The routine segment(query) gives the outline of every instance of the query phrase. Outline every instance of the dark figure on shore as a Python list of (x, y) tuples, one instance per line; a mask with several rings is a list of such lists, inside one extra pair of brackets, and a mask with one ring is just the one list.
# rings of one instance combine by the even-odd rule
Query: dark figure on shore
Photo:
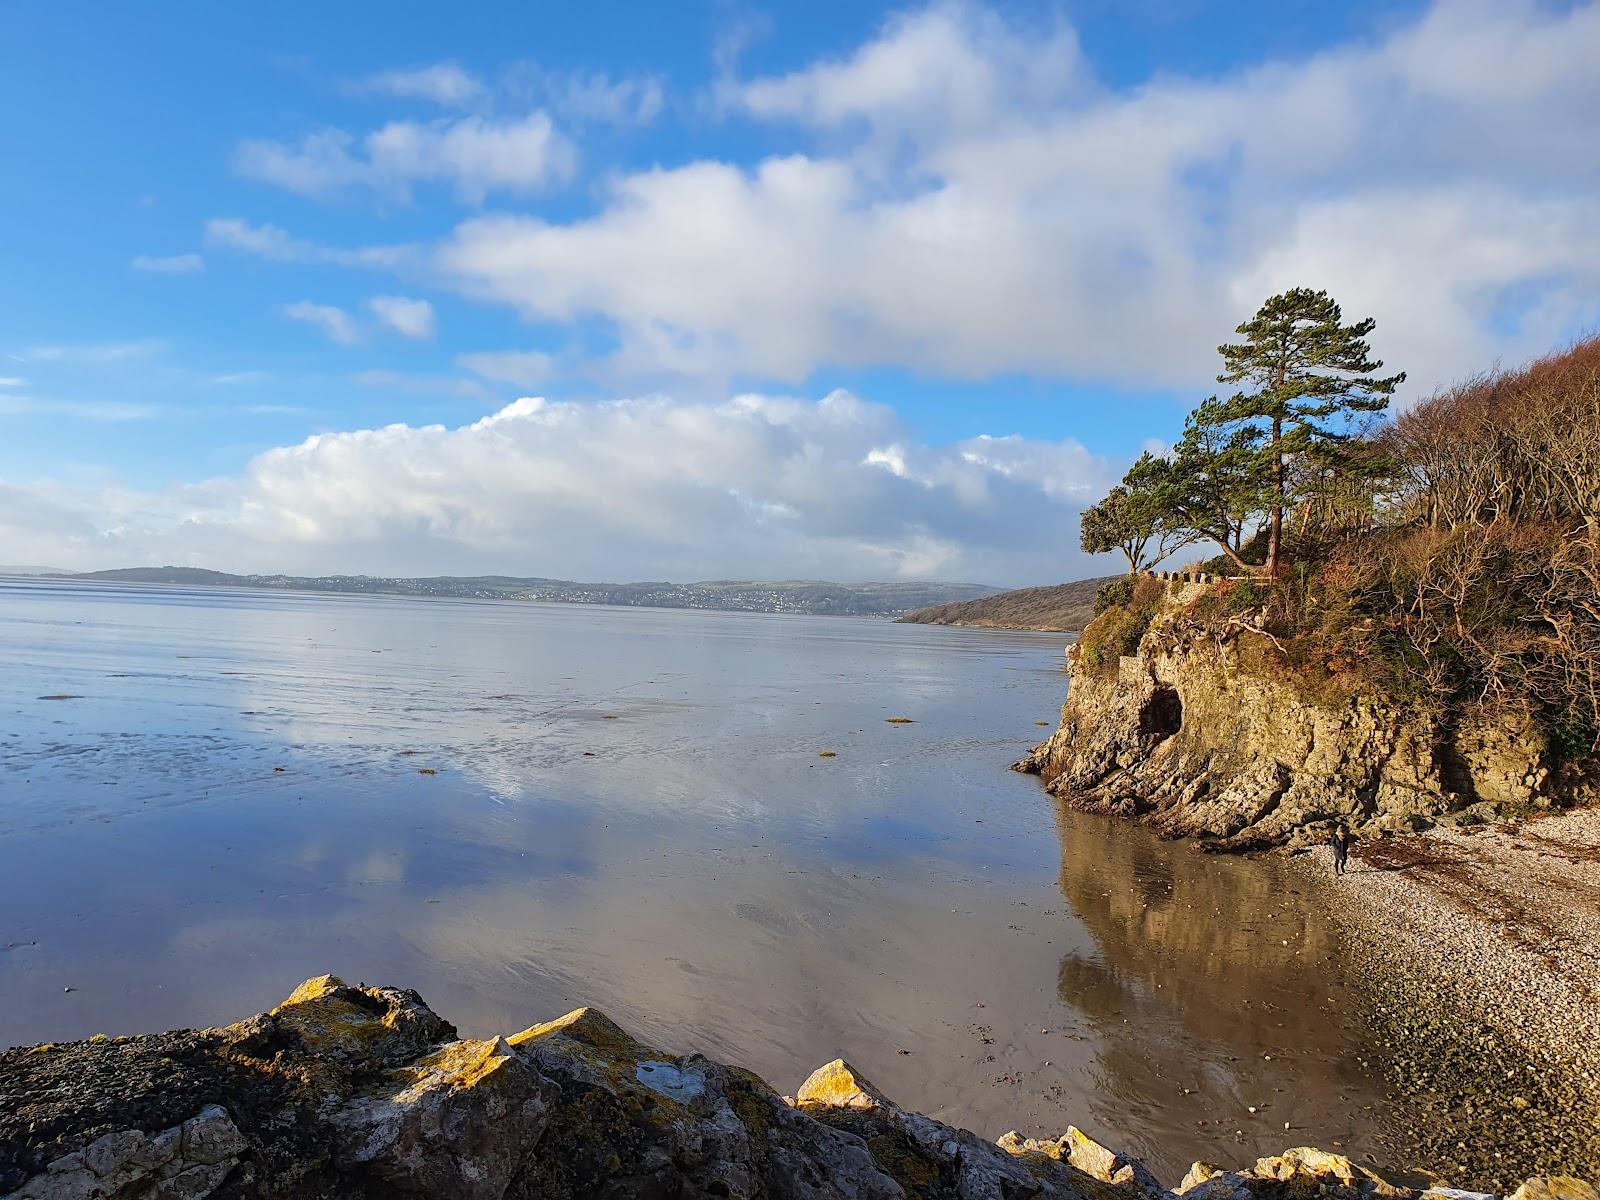
[(1332, 848), (1334, 868), (1336, 876), (1341, 876), (1345, 874), (1349, 848), (1354, 839), (1344, 824), (1340, 823), (1336, 828), (1330, 838), (1330, 844)]

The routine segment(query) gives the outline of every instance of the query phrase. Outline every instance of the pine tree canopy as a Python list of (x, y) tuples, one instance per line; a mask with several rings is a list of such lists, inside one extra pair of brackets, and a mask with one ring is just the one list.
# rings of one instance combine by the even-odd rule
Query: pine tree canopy
[[(1150, 561), (1149, 542), (1156, 541), (1155, 562), (1175, 548), (1200, 538), (1212, 540), (1236, 566), (1276, 577), (1283, 554), (1285, 511), (1315, 489), (1324, 505), (1334, 502), (1330, 481), (1374, 474), (1381, 466), (1372, 456), (1349, 453), (1355, 418), (1382, 411), (1405, 375), (1379, 376), (1383, 363), (1373, 358), (1367, 338), (1376, 325), (1371, 317), (1346, 326), (1340, 306), (1324, 291), (1297, 287), (1267, 300), (1253, 317), (1236, 328), (1243, 340), (1218, 346), (1225, 367), (1217, 382), (1244, 386), (1228, 398), (1209, 397), (1191, 413), (1182, 440), (1165, 456), (1142, 455), (1108, 497), (1084, 514), (1081, 545), (1090, 554), (1120, 548), (1134, 571)], [(1266, 536), (1265, 563), (1256, 563), (1246, 544), (1264, 532)]]
[(1344, 326), (1341, 308), (1325, 291), (1296, 288), (1267, 300), (1254, 317), (1236, 327), (1245, 340), (1217, 347), (1226, 364), (1218, 383), (1245, 383), (1253, 390), (1240, 392), (1221, 404), (1211, 403), (1205, 419), (1216, 423), (1263, 420), (1285, 426), (1283, 454), (1305, 451), (1317, 440), (1344, 440), (1346, 432), (1323, 423), (1329, 418), (1382, 411), (1405, 373), (1383, 378), (1372, 377), (1384, 364), (1372, 358), (1366, 337), (1376, 325), (1372, 317)]

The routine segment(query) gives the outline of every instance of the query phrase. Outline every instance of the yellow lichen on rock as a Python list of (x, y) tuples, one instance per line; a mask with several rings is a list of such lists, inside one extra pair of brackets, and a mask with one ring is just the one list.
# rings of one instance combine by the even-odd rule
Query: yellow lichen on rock
[(801, 1086), (796, 1097), (797, 1104), (865, 1109), (888, 1108), (894, 1107), (890, 1100), (843, 1059), (835, 1059), (813, 1072)]
[(294, 1032), (307, 1047), (330, 1050), (359, 1051), (388, 1033), (395, 1026), (384, 1018), (392, 1014), (376, 1012), (350, 998), (353, 990), (335, 976), (327, 975), (305, 982), (270, 1013), (281, 1025)]
[(564, 1037), (610, 1059), (632, 1061), (642, 1057), (657, 1056), (657, 1052), (639, 1042), (602, 1012), (594, 1007), (584, 1007), (572, 1011), (554, 1020), (529, 1027), (505, 1039), (514, 1047), (555, 1037)]
[(269, 1012), (276, 1017), (288, 1008), (320, 999), (346, 987), (343, 980), (333, 974), (326, 974), (308, 979), (301, 984), (284, 1000)]
[(1398, 1188), (1375, 1173), (1354, 1163), (1348, 1157), (1311, 1147), (1297, 1147), (1286, 1150), (1280, 1155), (1261, 1158), (1245, 1175), (1251, 1178), (1276, 1180), (1289, 1183), (1291, 1192), (1308, 1189), (1315, 1191), (1331, 1186), (1356, 1189), (1366, 1196), (1391, 1197), (1410, 1193), (1409, 1189)]
[(1527, 1179), (1508, 1200), (1600, 1200), (1600, 1192), (1591, 1184), (1580, 1179), (1568, 1176), (1543, 1176)]
[(451, 1043), (414, 1064), (402, 1068), (402, 1073), (412, 1081), (396, 1098), (403, 1101), (423, 1089), (441, 1086), (463, 1089), (475, 1087), (505, 1067), (515, 1058), (515, 1051), (504, 1038), (496, 1037), (488, 1040), (464, 1040)]

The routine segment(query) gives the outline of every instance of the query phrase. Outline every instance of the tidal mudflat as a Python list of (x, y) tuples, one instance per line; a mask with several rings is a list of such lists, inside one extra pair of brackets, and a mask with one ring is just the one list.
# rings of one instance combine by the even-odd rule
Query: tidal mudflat
[(1243, 1161), (1301, 1141), (1380, 1157), (1381, 1091), (1363, 1067), (1357, 998), (1347, 990), (1338, 940), (1307, 881), (1276, 859), (1216, 859), (1128, 824), (1062, 810), (1029, 779), (1007, 771), (1062, 699), (1061, 637), (823, 618), (0, 581), (0, 1045), (228, 1022), (317, 972), (415, 987), (473, 1037), (595, 1003), (646, 1040), (745, 1064), (786, 1089), (796, 1068), (844, 1054), (905, 1105), (985, 1133), (1056, 1133), (1073, 1121), (1176, 1178), (1194, 1157)]

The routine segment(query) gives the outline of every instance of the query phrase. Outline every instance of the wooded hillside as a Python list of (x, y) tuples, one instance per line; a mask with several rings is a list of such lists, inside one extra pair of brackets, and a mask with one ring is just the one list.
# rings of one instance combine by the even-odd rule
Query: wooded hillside
[(918, 610), (898, 619), (902, 622), (1058, 632), (1080, 632), (1095, 615), (1095, 596), (1106, 578), (1096, 578), (1057, 585), (1013, 590), (974, 600), (942, 604)]

